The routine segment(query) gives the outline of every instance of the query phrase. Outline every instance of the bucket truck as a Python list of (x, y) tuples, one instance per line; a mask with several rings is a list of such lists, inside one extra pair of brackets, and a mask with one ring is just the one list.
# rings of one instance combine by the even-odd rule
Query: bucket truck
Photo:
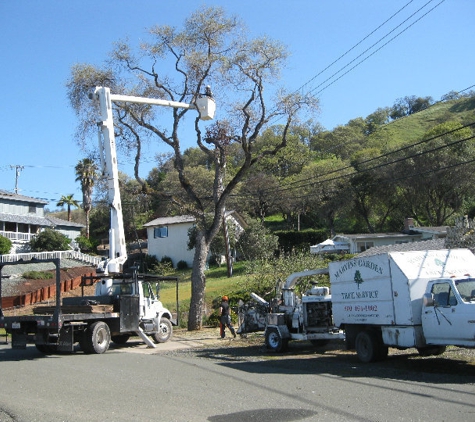
[[(95, 283), (95, 296), (60, 298), (60, 259), (55, 259), (40, 261), (54, 263), (56, 270), (56, 306), (36, 306), (33, 315), (5, 317), (0, 306), (0, 328), (4, 328), (12, 337), (12, 348), (25, 348), (28, 343), (34, 343), (38, 350), (45, 353), (60, 351), (74, 351), (74, 343), (79, 343), (81, 349), (86, 353), (103, 353), (107, 351), (111, 340), (117, 344), (124, 344), (131, 335), (137, 335), (150, 347), (156, 347), (150, 336), (159, 344), (168, 341), (172, 334), (172, 314), (159, 300), (158, 283), (164, 279), (176, 279), (176, 277), (161, 277), (139, 274), (136, 268), (131, 267), (128, 272), (123, 271), (127, 256), (119, 184), (112, 106), (113, 102), (143, 103), (178, 108), (197, 109), (202, 120), (209, 120), (214, 117), (215, 103), (209, 94), (201, 96), (191, 104), (163, 100), (110, 94), (110, 88), (98, 87), (90, 97), (97, 105), (100, 117), (99, 128), (99, 148), (103, 174), (107, 181), (108, 198), (110, 206), (109, 255), (96, 269), (96, 276), (83, 277), (83, 285)], [(0, 264), (0, 304), (1, 306), (1, 271), (4, 265), (26, 264), (22, 262)]]

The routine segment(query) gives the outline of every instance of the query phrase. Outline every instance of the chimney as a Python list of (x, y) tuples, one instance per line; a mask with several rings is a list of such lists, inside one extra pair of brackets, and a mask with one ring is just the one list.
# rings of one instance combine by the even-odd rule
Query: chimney
[(414, 227), (414, 225), (413, 218), (405, 218), (404, 225), (404, 231), (405, 233), (409, 233)]

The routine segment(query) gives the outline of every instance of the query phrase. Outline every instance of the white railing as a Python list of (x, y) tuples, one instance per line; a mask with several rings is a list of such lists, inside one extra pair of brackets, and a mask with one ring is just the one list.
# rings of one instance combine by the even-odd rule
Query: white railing
[(62, 251), (40, 252), (20, 253), (16, 254), (12, 254), (0, 255), (0, 263), (9, 262), (15, 262), (21, 260), (25, 261), (29, 261), (33, 259), (33, 258), (41, 260), (46, 259), (71, 259), (79, 261), (96, 266), (102, 261), (102, 257), (88, 255), (78, 251)]
[(32, 238), (36, 236), (36, 234), (32, 233), (13, 232), (9, 231), (0, 231), (0, 235), (7, 238), (11, 240), (26, 242), (29, 242)]

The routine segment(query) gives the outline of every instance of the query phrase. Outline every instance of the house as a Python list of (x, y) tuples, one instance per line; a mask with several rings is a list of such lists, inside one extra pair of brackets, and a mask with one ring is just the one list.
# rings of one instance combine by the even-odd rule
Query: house
[(148, 251), (148, 255), (155, 256), (159, 261), (164, 257), (171, 257), (174, 266), (177, 262), (182, 260), (187, 262), (188, 266), (192, 266), (193, 256), (193, 251), (188, 249), (187, 245), (188, 239), (188, 230), (194, 226), (195, 220), (194, 216), (184, 215), (181, 216), (157, 218), (143, 225), (147, 229)]
[(73, 240), (79, 235), (84, 225), (66, 221), (51, 217), (45, 216), (44, 207), (49, 203), (44, 200), (21, 195), (2, 190), (0, 190), (0, 235), (9, 238), (12, 242), (12, 253), (19, 253), (27, 250), (29, 241), (41, 231), (47, 228), (55, 229), (69, 237)]
[[(447, 234), (447, 226), (437, 227), (415, 227), (412, 218), (406, 218), (404, 224), (404, 230), (399, 233), (380, 233), (358, 234), (340, 234), (335, 236), (330, 240), (333, 244), (337, 244), (339, 250), (344, 250), (352, 254), (357, 254), (365, 251), (370, 248), (390, 245), (394, 245), (445, 238)], [(310, 247), (311, 253), (322, 253), (327, 241)], [(328, 250), (328, 245), (325, 250)]]
[[(170, 257), (175, 267), (179, 261), (185, 261), (190, 268), (192, 266), (194, 255), (194, 250), (188, 250), (189, 230), (194, 226), (196, 221), (195, 217), (188, 215), (182, 215), (173, 217), (162, 217), (153, 220), (143, 225), (147, 230), (148, 250), (148, 254), (154, 256), (160, 261), (164, 257)], [(225, 215), (226, 221), (235, 225), (237, 235), (244, 230), (245, 223), (238, 213), (231, 211), (227, 211)]]
[(74, 241), (77, 237), (81, 235), (81, 230), (85, 228), (85, 225), (75, 222), (61, 219), (48, 215), (46, 217), (51, 223), (53, 229), (58, 231), (65, 235)]

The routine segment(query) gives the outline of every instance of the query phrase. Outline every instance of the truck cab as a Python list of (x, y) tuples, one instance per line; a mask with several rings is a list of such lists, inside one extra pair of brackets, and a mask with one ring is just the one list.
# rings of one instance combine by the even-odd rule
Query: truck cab
[(458, 346), (469, 346), (473, 347), (475, 339), (475, 278), (466, 276), (459, 278), (438, 279), (429, 282), (423, 298), (422, 321), (424, 336), (427, 344), (450, 344)]
[(427, 250), (391, 252), (359, 257), (350, 260), (329, 263), (332, 290), (333, 314), (336, 326), (345, 329), (347, 349), (356, 349), (359, 359), (364, 362), (384, 359), (387, 355), (389, 346), (400, 349), (415, 348), (424, 356), (442, 354), (447, 346), (475, 347), (475, 256), (469, 249), (454, 249)]

